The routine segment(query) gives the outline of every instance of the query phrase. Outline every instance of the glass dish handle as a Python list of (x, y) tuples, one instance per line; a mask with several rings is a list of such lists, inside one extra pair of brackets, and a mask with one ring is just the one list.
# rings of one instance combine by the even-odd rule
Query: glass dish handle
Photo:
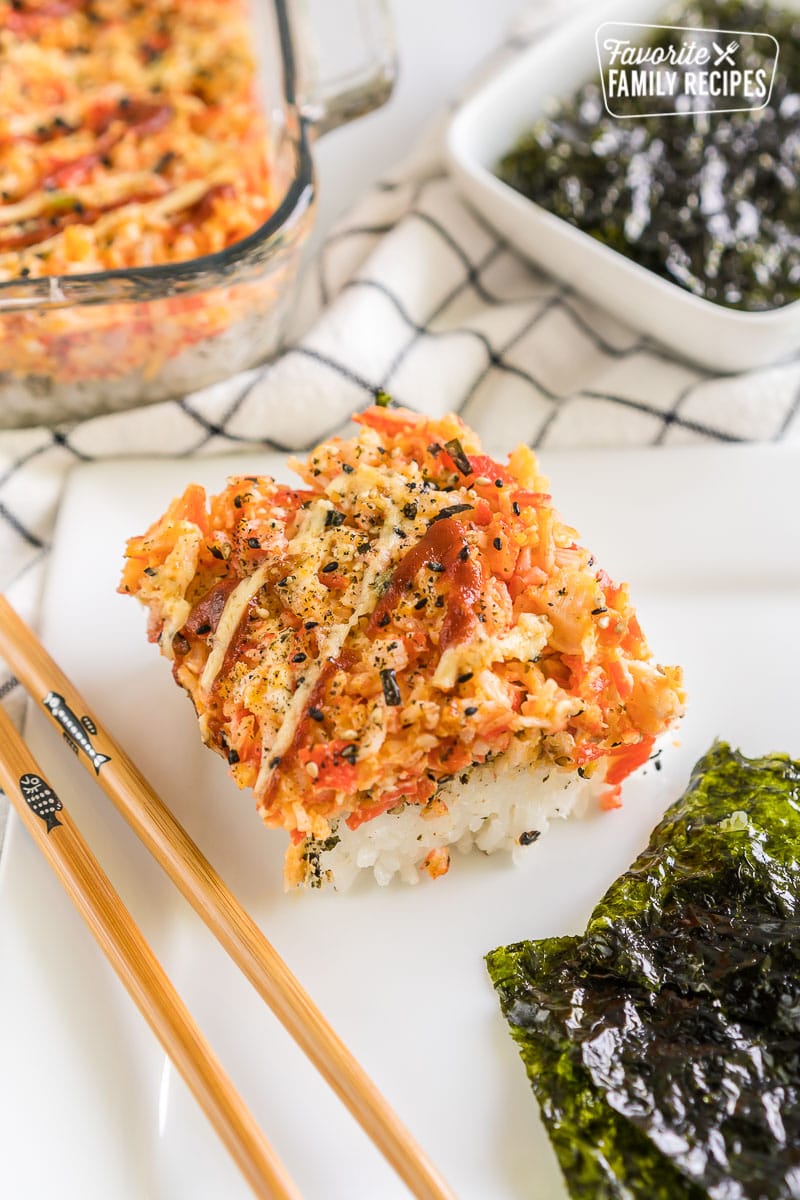
[(298, 72), (297, 95), (299, 111), (313, 126), (317, 134), (322, 134), (382, 106), (391, 96), (397, 72), (394, 36), (387, 0), (292, 0), (291, 13)]

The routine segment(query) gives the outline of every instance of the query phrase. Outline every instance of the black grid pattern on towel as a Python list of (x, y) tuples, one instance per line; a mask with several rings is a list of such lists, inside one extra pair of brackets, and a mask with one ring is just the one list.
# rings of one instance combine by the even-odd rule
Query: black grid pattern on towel
[[(537, 448), (609, 443), (609, 426), (618, 444), (660, 445), (678, 441), (765, 441), (800, 437), (800, 357), (770, 368), (723, 379), (674, 358), (654, 344), (620, 327), (577, 295), (523, 261), (467, 208), (440, 169), (417, 176), (412, 172), (379, 182), (352, 220), (345, 219), (326, 240), (311, 271), (324, 312), (308, 334), (287, 348), (281, 357), (218, 388), (138, 412), (139, 436), (130, 452), (142, 454), (141, 419), (152, 421), (151, 453), (187, 457), (261, 445), (283, 451), (304, 449), (347, 423), (348, 415), (384, 389), (410, 407), (429, 408), (426, 378), (444, 354), (470, 355), (470, 367), (446, 403), (485, 436), (492, 431), (505, 388), (514, 383), (516, 409), (500, 431), (505, 445), (524, 439)], [(0, 434), (0, 586), (31, 611), (31, 578), (40, 577), (49, 547), (63, 479), (70, 465), (127, 452), (126, 413), (57, 428)], [(407, 246), (424, 237), (425, 253), (440, 254), (447, 263), (444, 287), (422, 312), (410, 304), (373, 252), (402, 235)], [(280, 435), (281, 381), (288, 369), (301, 370), (325, 393), (341, 394), (318, 413), (304, 411), (288, 435)], [(365, 364), (361, 351), (377, 307), (391, 314), (393, 334), (382, 349), (382, 362)], [(348, 304), (349, 338), (326, 336), (331, 313)], [(0, 700), (13, 691), (14, 682), (0, 672)], [(352, 249), (350, 266), (342, 272), (334, 263)], [(109, 439), (109, 422), (118, 423), (117, 434)], [(159, 437), (162, 423), (170, 434)]]

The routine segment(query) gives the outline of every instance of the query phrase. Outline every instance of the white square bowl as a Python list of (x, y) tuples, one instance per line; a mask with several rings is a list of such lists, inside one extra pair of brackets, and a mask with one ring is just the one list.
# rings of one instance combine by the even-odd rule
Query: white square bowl
[(761, 367), (790, 356), (800, 348), (800, 300), (769, 312), (742, 312), (705, 300), (645, 268), (541, 207), (499, 179), (494, 172), (500, 159), (546, 110), (554, 98), (568, 98), (586, 81), (599, 76), (594, 33), (603, 22), (656, 22), (664, 10), (664, 0), (614, 0), (592, 5), (546, 35), (485, 85), (456, 112), (446, 132), (446, 155), (452, 175), (467, 201), (517, 250), (580, 293), (677, 354), (714, 371), (734, 372)]

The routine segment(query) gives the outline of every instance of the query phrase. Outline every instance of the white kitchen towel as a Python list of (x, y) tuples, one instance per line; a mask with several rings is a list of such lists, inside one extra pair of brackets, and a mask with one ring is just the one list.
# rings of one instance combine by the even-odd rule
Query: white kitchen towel
[[(209, 455), (259, 445), (300, 450), (340, 427), (381, 388), (402, 403), (435, 415), (454, 409), (479, 431), (490, 451), (501, 453), (520, 440), (539, 448), (668, 444), (707, 440), (734, 442), (800, 438), (800, 359), (733, 377), (718, 377), (673, 357), (525, 262), (466, 206), (442, 167), (441, 120), (408, 161), (370, 190), (327, 239), (307, 273), (289, 348), (273, 362), (176, 401), (57, 428), (36, 428), (0, 434), (0, 585), (23, 615), (34, 621), (63, 484), (70, 467), (91, 459), (135, 455)], [(528, 26), (516, 32), (503, 49), (504, 59), (527, 45), (564, 7), (554, 0), (536, 7)], [(20, 713), (21, 694), (12, 679), (0, 672), (0, 694)]]

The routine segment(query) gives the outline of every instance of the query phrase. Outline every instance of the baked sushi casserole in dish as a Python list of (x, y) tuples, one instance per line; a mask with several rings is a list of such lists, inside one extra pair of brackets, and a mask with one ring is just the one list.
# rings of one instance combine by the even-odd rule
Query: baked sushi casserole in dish
[[(308, 121), (302, 120), (294, 90), (298, 54), (287, 0), (153, 0), (102, 0), (43, 3), (0, 1), (0, 428), (59, 420), (180, 396), (247, 368), (274, 352), (289, 312), (302, 248), (313, 221), (313, 180)], [(350, 6), (343, 5), (342, 25), (363, 60), (356, 79), (342, 75), (326, 91), (325, 76), (331, 65), (310, 36), (307, 99), (326, 130), (384, 102), (392, 88), (391, 50), (380, 19), (356, 27)], [(348, 110), (340, 103), (342, 91), (358, 86), (359, 105)]]
[(538, 840), (553, 816), (566, 816), (589, 801), (617, 808), (624, 779), (653, 755), (655, 740), (679, 721), (684, 705), (681, 669), (654, 661), (624, 584), (615, 584), (556, 511), (532, 450), (520, 445), (503, 465), (483, 454), (477, 436), (454, 415), (434, 420), (381, 403), (358, 415), (358, 437), (329, 439), (292, 466), (303, 482), (295, 488), (262, 476), (236, 477), (214, 498), (192, 485), (145, 534), (130, 540), (120, 589), (148, 607), (149, 632), (194, 703), (203, 740), (227, 760), (238, 787), (252, 789), (263, 821), (290, 833), (285, 862), (285, 885), (348, 887), (360, 870), (371, 869), (378, 883), (442, 876), (450, 866), (451, 850), (518, 851)]

